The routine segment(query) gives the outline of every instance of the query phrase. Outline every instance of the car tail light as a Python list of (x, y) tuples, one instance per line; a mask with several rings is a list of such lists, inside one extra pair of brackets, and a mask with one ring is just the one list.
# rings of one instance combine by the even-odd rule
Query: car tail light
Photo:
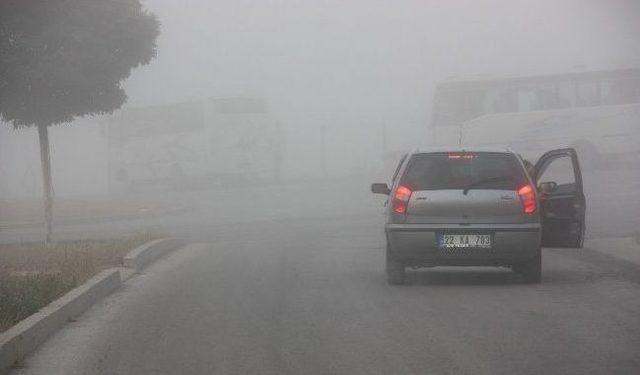
[(533, 188), (529, 185), (526, 185), (518, 189), (518, 194), (523, 206), (524, 214), (532, 214), (536, 211), (537, 205), (535, 193)]
[(405, 186), (401, 185), (396, 189), (393, 199), (393, 211), (398, 214), (406, 214), (408, 203), (412, 194), (412, 190)]

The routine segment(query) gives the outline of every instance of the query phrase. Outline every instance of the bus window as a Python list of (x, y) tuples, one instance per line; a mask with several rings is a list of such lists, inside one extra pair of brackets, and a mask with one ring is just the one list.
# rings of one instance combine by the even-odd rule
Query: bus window
[(594, 106), (599, 105), (600, 99), (599, 90), (597, 81), (584, 81), (580, 82), (577, 82), (576, 88), (577, 100), (577, 106)]
[(554, 85), (550, 83), (536, 83), (521, 87), (499, 88), (492, 88), (486, 91), (483, 103), (484, 113), (496, 113), (523, 112), (552, 109), (558, 108), (557, 97), (556, 97)]
[(541, 83), (529, 85), (529, 86), (520, 88), (519, 93), (519, 103), (518, 108), (519, 112), (523, 112), (549, 109), (553, 107), (555, 100), (555, 96), (553, 92), (553, 86), (549, 84)]
[(640, 69), (625, 71), (571, 73), (558, 75), (496, 79), (477, 81), (447, 83), (436, 89), (433, 111), (433, 127), (458, 126), (463, 123), (486, 114), (493, 114), (540, 111), (581, 107), (591, 107), (603, 105), (640, 103)]
[(576, 105), (576, 91), (574, 82), (568, 81), (562, 81), (557, 84), (557, 108), (565, 108), (572, 107)]
[(621, 104), (640, 103), (640, 79), (629, 79), (621, 80), (619, 79), (615, 80), (611, 79), (607, 80), (606, 79), (601, 82), (601, 92), (602, 104), (606, 104), (610, 105), (617, 104)]
[(559, 107), (559, 105), (555, 91), (555, 86), (551, 83), (540, 83), (531, 87), (535, 92), (536, 101), (532, 105), (530, 110), (544, 110), (555, 109)]
[(504, 90), (498, 94), (494, 102), (494, 109), (496, 113), (501, 113), (518, 112), (518, 93), (517, 89), (510, 88)]
[(539, 107), (536, 92), (532, 90), (528, 89), (522, 89), (518, 91), (518, 112), (526, 112), (531, 111)]
[(435, 106), (434, 121), (434, 126), (447, 126), (458, 125), (462, 122), (466, 121), (484, 114), (483, 106), (484, 92), (477, 90), (471, 91), (458, 91), (442, 92), (437, 94), (434, 102)]

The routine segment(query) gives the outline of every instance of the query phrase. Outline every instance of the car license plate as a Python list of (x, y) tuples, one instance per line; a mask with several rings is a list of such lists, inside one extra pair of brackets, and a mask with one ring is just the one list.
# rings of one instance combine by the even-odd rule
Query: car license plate
[(487, 234), (442, 234), (439, 239), (439, 246), (442, 248), (491, 248), (492, 244), (491, 235)]

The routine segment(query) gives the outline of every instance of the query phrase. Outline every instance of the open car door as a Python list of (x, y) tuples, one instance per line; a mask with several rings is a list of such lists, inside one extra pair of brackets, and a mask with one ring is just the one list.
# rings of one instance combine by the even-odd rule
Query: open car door
[(541, 211), (542, 233), (542, 247), (570, 248), (582, 248), (585, 234), (585, 222), (586, 200), (584, 194), (582, 177), (577, 155), (575, 149), (568, 148), (549, 151), (542, 156), (536, 164), (533, 178), (538, 189)]

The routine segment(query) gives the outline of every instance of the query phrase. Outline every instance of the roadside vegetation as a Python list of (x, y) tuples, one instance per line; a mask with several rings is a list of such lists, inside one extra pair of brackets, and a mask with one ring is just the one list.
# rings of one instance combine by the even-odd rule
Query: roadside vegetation
[(0, 245), (0, 332), (4, 331), (90, 278), (106, 268), (122, 266), (122, 257), (132, 249), (159, 236), (151, 234), (140, 234), (125, 239), (103, 240), (90, 240), (61, 242), (47, 246), (41, 243), (28, 243)]

